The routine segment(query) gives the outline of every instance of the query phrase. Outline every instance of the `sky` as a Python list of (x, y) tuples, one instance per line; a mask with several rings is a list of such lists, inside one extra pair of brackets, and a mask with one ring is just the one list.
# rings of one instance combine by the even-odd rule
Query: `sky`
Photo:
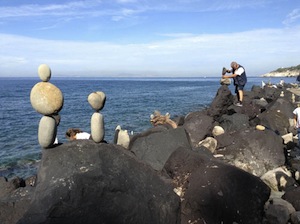
[(296, 66), (300, 64), (300, 0), (294, 0), (81, 0), (0, 0), (0, 77), (33, 77), (38, 76), (38, 65), (47, 64), (50, 68), (53, 76), (89, 77), (93, 76), (104, 77), (187, 77), (220, 76), (223, 67), (230, 68), (230, 62), (235, 61), (244, 66), (248, 76), (259, 76), (282, 67)]

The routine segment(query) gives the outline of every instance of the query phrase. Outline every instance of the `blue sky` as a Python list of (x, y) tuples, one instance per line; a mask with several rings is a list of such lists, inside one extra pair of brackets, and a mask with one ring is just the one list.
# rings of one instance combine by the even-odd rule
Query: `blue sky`
[(19, 0), (1, 0), (0, 5), (0, 77), (9, 76), (37, 76), (37, 69), (39, 65), (44, 63), (49, 65), (52, 71), (52, 76), (124, 76), (128, 77), (173, 76), (189, 77), (202, 76), (219, 76), (223, 67), (230, 67), (231, 61), (236, 61), (244, 66), (249, 76), (258, 76), (281, 67), (288, 67), (300, 64), (300, 0), (141, 0), (87, 0), (83, 1), (75, 0), (33, 0), (29, 1)]

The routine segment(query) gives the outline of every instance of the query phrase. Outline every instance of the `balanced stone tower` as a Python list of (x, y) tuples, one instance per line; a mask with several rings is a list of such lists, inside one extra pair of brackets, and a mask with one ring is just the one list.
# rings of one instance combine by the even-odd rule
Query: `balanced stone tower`
[(39, 113), (43, 115), (39, 123), (38, 134), (38, 140), (40, 145), (44, 148), (48, 148), (52, 146), (55, 140), (57, 132), (57, 123), (55, 118), (58, 114), (61, 109), (62, 109), (64, 100), (61, 90), (54, 85), (48, 82), (51, 77), (51, 71), (48, 65), (42, 63), (38, 68), (38, 74), (42, 82), (38, 82), (32, 89), (30, 95), (30, 101), (33, 108)]
[(104, 126), (104, 120), (103, 116), (99, 111), (104, 107), (106, 99), (106, 94), (100, 91), (98, 91), (90, 94), (89, 93), (88, 100), (88, 101), (91, 106), (95, 111), (92, 116), (91, 119), (91, 135), (94, 142), (99, 143), (102, 141), (103, 141), (105, 133)]

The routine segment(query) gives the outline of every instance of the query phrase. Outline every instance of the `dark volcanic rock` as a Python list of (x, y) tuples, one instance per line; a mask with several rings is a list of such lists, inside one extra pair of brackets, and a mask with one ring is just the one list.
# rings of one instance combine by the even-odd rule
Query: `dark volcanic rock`
[(264, 89), (265, 94), (264, 97), (268, 102), (271, 102), (275, 100), (280, 96), (281, 91), (282, 90), (277, 88), (265, 86)]
[(284, 194), (282, 198), (287, 201), (290, 202), (297, 211), (300, 211), (300, 187), (295, 187), (297, 188), (294, 188), (288, 191)]
[(271, 130), (259, 131), (254, 129), (246, 129), (241, 131), (235, 132), (228, 132), (222, 135), (216, 137), (218, 144), (218, 153), (224, 155), (224, 160), (230, 164), (234, 165), (244, 170), (257, 176), (261, 176), (268, 171), (283, 165), (285, 164), (284, 145), (281, 136), (279, 136)]
[(158, 171), (161, 171), (169, 157), (178, 147), (190, 147), (189, 139), (186, 132), (184, 128), (180, 127), (175, 129), (170, 129), (159, 132), (149, 133), (147, 135), (141, 134), (140, 137), (136, 138), (134, 142), (130, 144), (130, 150), (140, 159), (151, 165), (152, 168)]
[(21, 187), (16, 189), (9, 194), (4, 197), (0, 197), (0, 223), (3, 224), (10, 224), (17, 223), (17, 222), (24, 214), (28, 209), (34, 192), (34, 188), (32, 187)]
[(257, 116), (260, 120), (260, 124), (272, 130), (278, 134), (280, 135), (284, 135), (288, 133), (289, 133), (290, 124), (289, 119), (293, 119), (293, 110), (295, 109), (293, 104), (285, 99), (286, 98), (278, 98), (268, 105), (267, 110)]
[(209, 116), (211, 116), (215, 119), (217, 119), (219, 117), (223, 114), (227, 114), (227, 110), (228, 106), (232, 105), (234, 100), (234, 97), (229, 89), (227, 85), (222, 85), (218, 90), (216, 96), (210, 106), (207, 113), (208, 113)]
[(190, 113), (186, 116), (184, 125), (183, 126), (186, 130), (190, 138), (191, 143), (192, 147), (196, 147), (198, 143), (206, 137), (213, 135), (211, 134), (213, 127), (214, 121), (212, 117), (208, 116), (205, 112), (201, 111), (197, 112), (194, 112)]
[(86, 223), (161, 223), (180, 223), (179, 211), (180, 207), (180, 202), (178, 197), (173, 191), (173, 187), (170, 181), (162, 177), (147, 165), (141, 162), (130, 152), (119, 146), (101, 143), (97, 144), (90, 140), (76, 140), (45, 151), (44, 149), (38, 175), (38, 180), (35, 192), (29, 209), (24, 216), (18, 223), (20, 224), (51, 223), (77, 224)]
[(220, 118), (219, 123), (220, 121), (220, 125), (225, 131), (229, 131), (230, 132), (235, 130), (238, 131), (249, 127), (249, 118), (247, 115), (239, 113), (236, 113), (232, 115), (224, 115)]
[(263, 208), (265, 203), (268, 199), (270, 194), (270, 189), (259, 178), (252, 175), (233, 166), (229, 165), (209, 156), (205, 153), (194, 152), (188, 149), (180, 148), (171, 155), (165, 167), (166, 172), (173, 178), (179, 187), (182, 187), (182, 223), (206, 223), (210, 224), (219, 223), (241, 223), (245, 224), (262, 223), (263, 215)]

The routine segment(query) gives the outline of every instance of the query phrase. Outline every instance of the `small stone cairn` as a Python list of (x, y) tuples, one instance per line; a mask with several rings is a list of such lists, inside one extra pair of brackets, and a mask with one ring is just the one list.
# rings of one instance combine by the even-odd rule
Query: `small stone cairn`
[[(231, 83), (231, 82), (230, 78), (221, 78), (220, 83), (222, 85), (228, 85), (228, 87)], [(223, 67), (222, 71), (222, 75), (225, 75), (226, 74), (228, 70), (224, 67)]]
[(103, 141), (105, 133), (104, 126), (104, 119), (103, 115), (99, 112), (104, 106), (105, 105), (106, 97), (105, 93), (100, 91), (98, 91), (91, 93), (88, 97), (88, 101), (91, 106), (95, 111), (92, 116), (91, 119), (91, 135), (94, 142), (99, 143)]
[(54, 85), (49, 82), (51, 75), (51, 71), (48, 65), (42, 63), (38, 68), (38, 72), (39, 78), (43, 81), (36, 83), (31, 90), (30, 97), (30, 101), (33, 108), (39, 113), (43, 115), (39, 123), (38, 134), (38, 140), (40, 145), (44, 148), (48, 148), (52, 147), (56, 137), (58, 123), (56, 118), (59, 112), (63, 108), (64, 99), (61, 90)]

